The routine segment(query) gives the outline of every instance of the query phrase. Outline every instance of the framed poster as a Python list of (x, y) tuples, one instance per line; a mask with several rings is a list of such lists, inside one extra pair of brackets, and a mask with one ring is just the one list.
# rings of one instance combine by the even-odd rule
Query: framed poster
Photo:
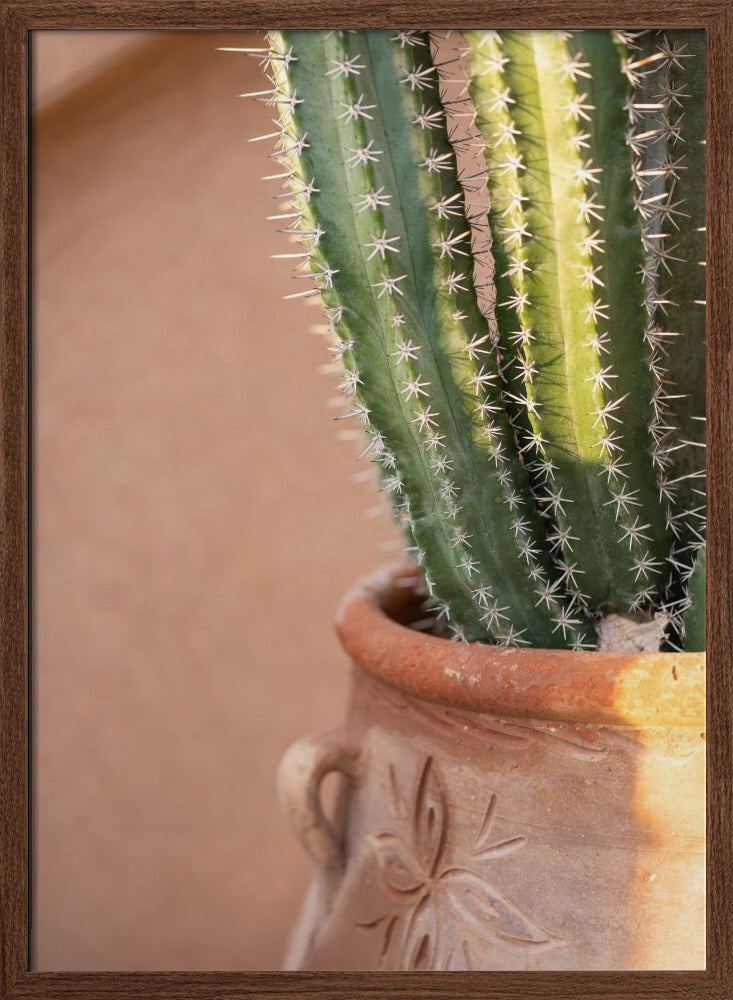
[[(76, 6), (4, 3), (3, 224), (3, 987), (7, 995), (324, 995), (505, 995), (724, 995), (729, 984), (729, 841), (722, 820), (729, 790), (727, 550), (728, 354), (730, 4), (671, 8), (660, 21), (641, 9), (494, 5), (459, 12), (428, 5), (420, 28), (405, 27), (398, 12), (269, 12), (248, 5)], [(705, 390), (706, 366), (711, 459), (710, 668), (705, 651)], [(339, 606), (337, 647), (328, 623), (342, 590), (371, 573)], [(321, 781), (332, 771), (341, 781), (321, 806)], [(349, 659), (355, 664), (350, 709), (343, 722)]]

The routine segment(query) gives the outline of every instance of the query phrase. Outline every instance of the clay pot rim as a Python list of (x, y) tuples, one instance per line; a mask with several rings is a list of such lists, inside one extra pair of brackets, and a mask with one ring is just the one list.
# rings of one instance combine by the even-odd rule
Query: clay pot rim
[(705, 729), (705, 653), (642, 653), (552, 650), (523, 647), (509, 649), (473, 643), (464, 644), (415, 631), (389, 617), (406, 605), (419, 574), (409, 562), (392, 563), (360, 582), (344, 597), (337, 612), (335, 627), (343, 647), (357, 666), (402, 692), (450, 707), (505, 716), (565, 721), (588, 725), (664, 726), (689, 725)]

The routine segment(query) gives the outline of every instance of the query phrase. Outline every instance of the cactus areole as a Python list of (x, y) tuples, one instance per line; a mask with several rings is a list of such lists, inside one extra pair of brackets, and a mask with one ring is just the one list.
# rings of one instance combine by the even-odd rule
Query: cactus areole
[(320, 295), (343, 369), (342, 387), (365, 431), (382, 488), (389, 496), (438, 620), (459, 641), (583, 650), (599, 648), (609, 619), (656, 634), (653, 648), (701, 650), (705, 639), (705, 99), (704, 32), (466, 31), (459, 47), (417, 31), (280, 31), (268, 36), (272, 90), (262, 95), (277, 111), (277, 148), (286, 188), (281, 217), (300, 242), (295, 296)]

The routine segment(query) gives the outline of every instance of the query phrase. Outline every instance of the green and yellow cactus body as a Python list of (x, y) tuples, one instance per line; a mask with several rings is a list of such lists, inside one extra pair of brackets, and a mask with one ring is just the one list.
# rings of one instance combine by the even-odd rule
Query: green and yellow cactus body
[[(468, 89), (485, 155), (490, 265), (496, 293), (480, 304), (473, 281), (479, 220), (468, 210), (448, 104), (441, 102), (441, 79), (427, 33), (282, 31), (270, 35), (270, 65), (282, 133), (277, 154), (286, 167), (292, 227), (305, 248), (296, 275), (317, 285), (294, 294), (321, 294), (344, 366), (343, 386), (362, 421), (383, 487), (389, 493), (437, 608), (458, 639), (587, 649), (595, 643), (594, 619), (609, 611), (648, 615), (666, 600), (676, 605), (679, 634), (695, 549), (705, 537), (698, 500), (702, 435), (699, 390), (681, 402), (670, 381), (705, 368), (699, 257), (704, 236), (704, 197), (699, 194), (700, 124), (684, 119), (678, 129), (669, 125), (670, 109), (691, 86), (698, 111), (704, 68), (697, 35), (687, 40), (695, 69), (657, 32), (634, 38), (608, 32), (467, 32)], [(670, 146), (682, 139), (694, 149), (688, 175), (675, 165)], [(684, 346), (659, 324), (665, 311), (684, 332)], [(684, 255), (666, 249), (669, 222), (680, 232)], [(675, 211), (682, 199), (699, 225), (681, 227)], [(668, 296), (661, 277), (674, 279), (680, 299)]]

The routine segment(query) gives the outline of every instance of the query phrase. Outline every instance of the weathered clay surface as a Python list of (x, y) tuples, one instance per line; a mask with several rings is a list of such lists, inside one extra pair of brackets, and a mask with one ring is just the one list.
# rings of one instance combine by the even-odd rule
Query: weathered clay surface
[[(705, 966), (705, 788), (704, 687), (681, 683), (682, 703), (675, 721), (673, 700), (664, 698), (665, 726), (625, 721), (624, 706), (636, 721), (644, 713), (623, 688), (616, 719), (609, 691), (619, 679), (608, 666), (607, 691), (578, 690), (565, 719), (557, 693), (550, 695), (550, 719), (487, 710), (491, 678), (466, 687), (482, 699), (481, 712), (418, 697), (387, 682), (391, 651), (374, 660), (362, 655), (355, 669), (351, 710), (343, 730), (308, 740), (289, 751), (281, 770), (281, 795), (302, 840), (320, 864), (286, 963), (300, 969), (458, 969), (515, 970), (698, 969)], [(371, 590), (370, 604), (407, 657), (419, 657), (422, 646), (460, 686), (466, 647), (421, 635), (388, 621)], [(334, 768), (345, 775), (334, 831), (320, 811), (317, 787), (324, 772)], [(704, 656), (696, 661), (675, 658), (676, 679), (663, 668), (670, 685), (677, 685), (681, 672), (704, 679)], [(515, 688), (533, 691), (528, 675), (541, 650), (513, 669), (525, 673)], [(342, 610), (340, 630), (347, 649), (354, 655), (353, 633), (349, 633), (350, 609)], [(389, 641), (372, 634), (360, 639), (371, 648)], [(578, 704), (585, 704), (588, 721), (577, 721)], [(508, 698), (506, 677), (496, 699)], [(646, 677), (641, 687), (663, 682)], [(534, 690), (535, 705), (545, 695)]]

